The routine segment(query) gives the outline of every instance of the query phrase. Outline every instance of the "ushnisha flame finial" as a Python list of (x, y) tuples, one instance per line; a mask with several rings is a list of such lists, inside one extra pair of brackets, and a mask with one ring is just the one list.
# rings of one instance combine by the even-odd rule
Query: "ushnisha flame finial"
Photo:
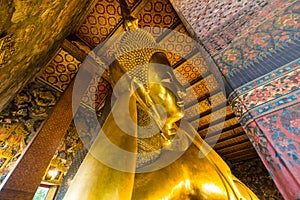
[(126, 31), (131, 30), (132, 30), (140, 28), (138, 26), (138, 19), (131, 14), (127, 4), (125, 0), (120, 0), (121, 12), (123, 19), (123, 26)]

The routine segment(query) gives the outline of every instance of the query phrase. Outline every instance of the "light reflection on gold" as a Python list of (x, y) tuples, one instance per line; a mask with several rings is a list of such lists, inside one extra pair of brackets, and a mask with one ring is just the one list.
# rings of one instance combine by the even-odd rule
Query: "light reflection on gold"
[(203, 191), (205, 191), (207, 193), (218, 193), (223, 195), (226, 196), (226, 192), (223, 190), (218, 186), (213, 183), (206, 183), (202, 184), (202, 186)]
[(172, 190), (168, 196), (161, 199), (162, 200), (170, 200), (173, 195), (174, 197), (174, 195), (178, 190), (182, 190), (184, 189), (190, 191), (191, 189), (191, 184), (189, 179), (185, 180), (184, 180), (179, 183), (178, 184), (174, 186)]
[(54, 180), (57, 175), (58, 175), (58, 171), (56, 170), (50, 170), (49, 169), (48, 174), (51, 178), (51, 180)]

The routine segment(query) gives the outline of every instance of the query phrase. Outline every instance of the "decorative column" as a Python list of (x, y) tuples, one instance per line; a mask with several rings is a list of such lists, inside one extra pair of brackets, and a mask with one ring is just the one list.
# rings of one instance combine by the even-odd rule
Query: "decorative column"
[(240, 1), (230, 0), (225, 2), (220, 0), (216, 1), (210, 0), (204, 2), (185, 0), (174, 0), (173, 5), (187, 25), (214, 60), (225, 80), (231, 88), (228, 97), (234, 111), (248, 136), (281, 193), (287, 199), (300, 199), (300, 134), (300, 93), (299, 89), (300, 85), (300, 1), (288, 1), (244, 0)]
[[(78, 108), (80, 100), (77, 104), (73, 102), (73, 109), (72, 106), (72, 94), (73, 96), (73, 100), (77, 98), (81, 99), (81, 95), (83, 95), (89, 82), (86, 83), (82, 83), (81, 88), (77, 88), (77, 90), (80, 94), (73, 95), (73, 84), (70, 84), (57, 103), (53, 110), (50, 114), (37, 135), (24, 154), (22, 158), (10, 175), (0, 192), (0, 199), (25, 199), (31, 200), (33, 197), (52, 158), (56, 150), (68, 128), (73, 118), (73, 113)], [(92, 77), (89, 72), (86, 72), (86, 81), (90, 81)], [(84, 71), (80, 72), (84, 74)], [(77, 87), (81, 86), (77, 84)]]

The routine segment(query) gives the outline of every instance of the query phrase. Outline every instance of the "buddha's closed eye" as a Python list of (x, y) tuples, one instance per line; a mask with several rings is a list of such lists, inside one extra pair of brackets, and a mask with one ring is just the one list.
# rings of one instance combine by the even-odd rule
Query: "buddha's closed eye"
[(172, 79), (170, 78), (164, 78), (166, 79), (162, 79), (161, 82), (164, 83), (171, 83)]
[(167, 72), (165, 76), (162, 78), (161, 82), (164, 83), (171, 83), (173, 80), (173, 78), (171, 74), (169, 73), (171, 72)]

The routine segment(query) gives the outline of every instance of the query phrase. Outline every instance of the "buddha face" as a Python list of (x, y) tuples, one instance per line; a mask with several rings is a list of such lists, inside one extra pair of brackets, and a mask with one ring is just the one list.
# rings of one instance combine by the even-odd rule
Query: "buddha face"
[(185, 95), (185, 90), (177, 80), (169, 63), (164, 53), (155, 53), (151, 59), (148, 71), (148, 84), (141, 87), (137, 90), (139, 102), (147, 108), (151, 108), (151, 110), (154, 114), (152, 115), (159, 126), (165, 137), (165, 139), (170, 139), (177, 131), (177, 127), (175, 123), (179, 121), (183, 116), (183, 98)]

